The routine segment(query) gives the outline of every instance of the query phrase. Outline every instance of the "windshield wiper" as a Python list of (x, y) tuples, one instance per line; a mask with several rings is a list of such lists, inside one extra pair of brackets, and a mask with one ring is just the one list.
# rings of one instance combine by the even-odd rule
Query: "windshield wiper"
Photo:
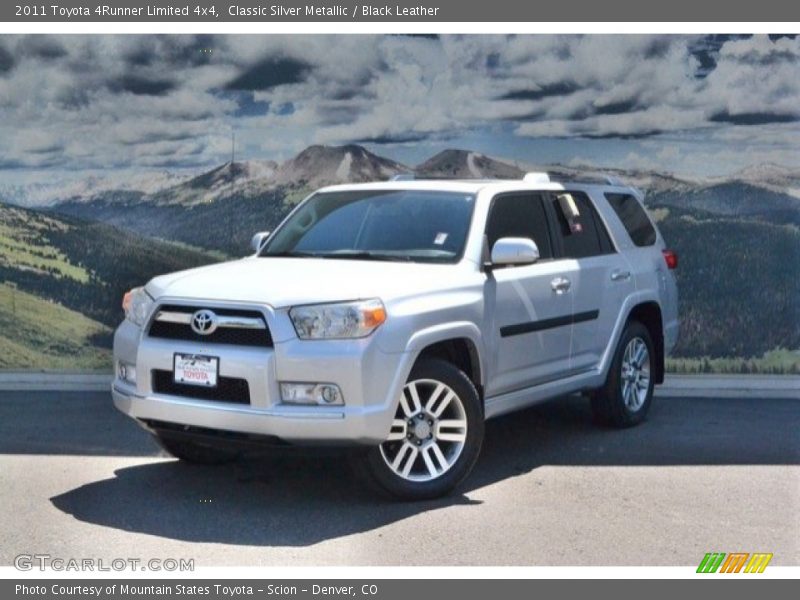
[(383, 253), (368, 251), (342, 251), (340, 252), (334, 252), (312, 253), (311, 256), (323, 258), (335, 259), (358, 260), (371, 260), (380, 261), (403, 262), (409, 262), (412, 260), (410, 256), (404, 255), (387, 254)]
[(271, 253), (261, 254), (260, 257), (294, 257), (307, 258), (320, 257), (320, 255), (316, 253), (311, 252), (299, 251), (283, 251)]
[(280, 252), (262, 254), (261, 257), (290, 257), (331, 259), (362, 260), (389, 261), (396, 262), (412, 262), (411, 256), (405, 255), (386, 254), (368, 251), (346, 251), (324, 252), (296, 251), (284, 251)]

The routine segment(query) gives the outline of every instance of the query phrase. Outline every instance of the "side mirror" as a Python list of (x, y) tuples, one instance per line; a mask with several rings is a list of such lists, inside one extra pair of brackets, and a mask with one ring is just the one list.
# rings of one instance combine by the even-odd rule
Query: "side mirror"
[(524, 238), (506, 237), (497, 240), (492, 249), (491, 254), (491, 265), (495, 266), (518, 265), (534, 264), (540, 257), (538, 247), (532, 239)]
[(269, 230), (256, 233), (251, 240), (251, 246), (253, 250), (257, 253), (259, 253), (270, 234)]

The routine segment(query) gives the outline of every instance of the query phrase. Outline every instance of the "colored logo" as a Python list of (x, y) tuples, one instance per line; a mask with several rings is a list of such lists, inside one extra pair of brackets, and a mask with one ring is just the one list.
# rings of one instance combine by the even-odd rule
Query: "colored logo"
[(696, 572), (699, 573), (763, 573), (773, 556), (773, 553), (706, 553), (699, 565)]

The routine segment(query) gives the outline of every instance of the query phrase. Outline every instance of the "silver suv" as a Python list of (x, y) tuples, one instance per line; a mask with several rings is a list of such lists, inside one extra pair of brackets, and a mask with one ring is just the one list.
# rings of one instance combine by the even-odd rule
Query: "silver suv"
[(620, 428), (642, 422), (651, 404), (654, 384), (663, 382), (665, 356), (677, 339), (676, 255), (669, 250), (642, 205), (640, 192), (610, 179), (603, 183), (554, 182), (544, 173), (530, 173), (521, 181), (424, 181), (407, 179), (323, 188), (300, 203), (272, 234), (255, 234), (253, 257), (161, 276), (125, 295), (126, 318), (114, 335), (114, 404), (152, 432), (167, 451), (186, 462), (217, 463), (234, 460), (247, 444), (348, 445), (361, 447), (360, 463), (372, 481), (391, 494), (412, 500), (447, 494), (469, 474), (479, 456), (485, 420), (569, 393), (586, 392), (597, 420)]

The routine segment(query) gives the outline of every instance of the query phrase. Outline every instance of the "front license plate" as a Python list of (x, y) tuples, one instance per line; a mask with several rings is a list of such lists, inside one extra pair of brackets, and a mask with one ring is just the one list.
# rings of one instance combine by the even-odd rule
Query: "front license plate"
[(215, 357), (191, 354), (174, 354), (174, 383), (194, 385), (205, 387), (215, 387), (217, 383), (219, 367), (219, 359)]

